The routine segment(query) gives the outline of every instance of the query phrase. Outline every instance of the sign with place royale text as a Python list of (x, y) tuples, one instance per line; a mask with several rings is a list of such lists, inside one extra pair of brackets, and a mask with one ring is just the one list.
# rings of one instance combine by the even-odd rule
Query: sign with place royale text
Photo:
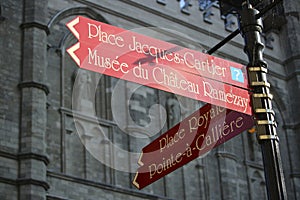
[(246, 67), (240, 64), (178, 46), (170, 43), (145, 36), (137, 33), (79, 16), (67, 23), (67, 26), (79, 41), (67, 50), (70, 55), (80, 68), (144, 85), (209, 103), (251, 115), (252, 111), (250, 104), (250, 94), (248, 90), (248, 83), (246, 71)]
[(133, 183), (139, 190), (143, 188), (191, 161), (208, 152), (212, 149), (234, 137), (244, 131), (250, 128), (254, 125), (254, 121), (252, 117), (245, 114), (209, 104), (207, 104), (189, 116), (145, 147), (142, 150), (138, 163), (142, 167), (139, 167), (134, 178)]

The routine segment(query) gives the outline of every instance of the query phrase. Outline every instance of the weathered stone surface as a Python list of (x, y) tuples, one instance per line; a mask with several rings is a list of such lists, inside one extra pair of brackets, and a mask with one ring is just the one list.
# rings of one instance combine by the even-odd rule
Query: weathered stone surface
[[(74, 85), (77, 75), (81, 73), (77, 66), (66, 52), (67, 48), (76, 43), (75, 37), (70, 34), (65, 24), (77, 15), (82, 15), (126, 29), (131, 30), (200, 51), (209, 49), (229, 34), (224, 24), (225, 18), (221, 18), (217, 4), (209, 7), (209, 11), (215, 14), (209, 16), (209, 25), (203, 18), (206, 7), (199, 10), (198, 1), (191, 1), (188, 8), (189, 16), (180, 12), (179, 1), (166, 1), (162, 4), (157, 1), (131, 0), (107, 1), (31, 0), (27, 0), (21, 3), (17, 0), (0, 0), (0, 168), (0, 199), (110, 199), (208, 199), (212, 200), (229, 199), (266, 199), (266, 193), (261, 152), (255, 136), (245, 132), (213, 150), (205, 157), (197, 159), (180, 169), (141, 191), (137, 191), (131, 183), (135, 171), (129, 171), (137, 168), (137, 158), (142, 146), (170, 128), (203, 104), (192, 100), (143, 86), (135, 89), (134, 84), (89, 72), (88, 80), (97, 86), (91, 96), (73, 102)], [(273, 105), (276, 115), (281, 152), (289, 199), (300, 199), (299, 129), (300, 125), (299, 43), (299, 1), (284, 0), (284, 11), (287, 22), (279, 29), (268, 31), (265, 36), (267, 47), (264, 55), (269, 65), (268, 77), (274, 97)], [(219, 50), (215, 55), (247, 65), (247, 57), (243, 51), (243, 38), (238, 36)], [(72, 102), (81, 106), (73, 117), (72, 110), (75, 106)], [(149, 29), (140, 27), (165, 27), (164, 32), (155, 28)], [(234, 29), (238, 26), (234, 23), (229, 26)], [(160, 133), (153, 132), (154, 129), (161, 129)], [(87, 95), (92, 92), (83, 91)]]

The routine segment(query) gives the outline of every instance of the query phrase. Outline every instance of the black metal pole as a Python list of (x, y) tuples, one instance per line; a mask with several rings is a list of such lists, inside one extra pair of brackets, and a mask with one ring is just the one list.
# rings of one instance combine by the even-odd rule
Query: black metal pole
[(249, 61), (248, 69), (249, 83), (253, 90), (252, 101), (252, 107), (256, 118), (257, 136), (259, 142), (262, 150), (265, 175), (268, 197), (271, 200), (282, 200), (287, 199), (286, 190), (282, 167), (281, 158), (279, 150), (279, 141), (276, 130), (276, 124), (271, 99), (272, 101), (272, 96), (270, 93), (270, 85), (267, 81), (267, 64), (263, 59), (263, 52), (264, 46), (261, 40), (262, 22), (258, 11), (252, 8), (248, 1), (245, 1), (239, 13), (240, 21), (240, 29), (245, 41), (245, 51), (248, 55)]
[[(211, 55), (212, 54), (217, 50), (223, 46), (232, 39), (240, 33), (240, 29), (237, 29), (229, 35), (213, 47), (209, 50), (206, 53)], [(270, 4), (266, 6), (266, 7), (259, 11), (259, 13), (255, 16), (257, 20), (258, 19), (261, 18), (264, 14), (273, 8), (279, 3), (283, 1), (284, 0), (275, 0)]]

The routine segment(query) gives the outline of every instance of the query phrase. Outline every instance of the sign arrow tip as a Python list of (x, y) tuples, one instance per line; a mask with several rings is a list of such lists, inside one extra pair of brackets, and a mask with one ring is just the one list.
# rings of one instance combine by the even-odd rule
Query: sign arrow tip
[(69, 54), (71, 56), (78, 66), (80, 66), (80, 60), (74, 52), (80, 48), (80, 44), (79, 42), (77, 43), (68, 49), (67, 51)]
[(75, 25), (79, 23), (80, 18), (78, 17), (76, 18), (67, 24), (67, 26), (70, 30), (75, 36), (79, 41), (80, 37), (80, 36), (78, 32), (74, 27)]
[(137, 183), (138, 172), (136, 172), (136, 174), (132, 183), (133, 183), (134, 186), (138, 189), (140, 189), (140, 185)]
[(139, 165), (142, 166), (145, 164), (142, 162), (143, 152), (141, 152), (138, 162)]

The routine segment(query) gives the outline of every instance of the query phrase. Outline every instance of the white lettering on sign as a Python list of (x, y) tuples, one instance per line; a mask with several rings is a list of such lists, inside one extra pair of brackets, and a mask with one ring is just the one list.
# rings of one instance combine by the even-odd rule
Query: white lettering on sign
[(162, 163), (156, 164), (154, 163), (148, 166), (150, 174), (149, 173), (150, 177), (148, 178), (152, 179), (155, 174), (160, 174), (170, 168), (174, 166), (182, 161), (182, 153), (177, 153), (175, 157), (172, 153), (169, 158), (163, 158), (163, 159)]
[(225, 92), (225, 91), (214, 88), (213, 85), (212, 85), (208, 82), (203, 81), (204, 92), (204, 96), (207, 96), (213, 99), (214, 99), (222, 101), (226, 103), (233, 104), (240, 107), (244, 108), (244, 112), (247, 110), (248, 104), (249, 99), (243, 97), (236, 94), (228, 93)]
[(98, 36), (98, 40), (104, 43), (105, 43), (118, 46), (119, 47), (123, 47), (124, 45), (124, 40), (121, 36), (117, 36), (113, 34), (108, 34), (108, 33), (101, 30), (101, 25), (98, 26), (94, 24), (88, 23), (88, 37), (89, 39), (93, 38), (97, 38)]
[(97, 54), (97, 50), (92, 51), (89, 47), (88, 50), (89, 51), (88, 58), (88, 63), (91, 64), (92, 64), (101, 68), (111, 69), (117, 72), (118, 71), (120, 71), (125, 74), (129, 72), (128, 68), (128, 64), (124, 62), (120, 63), (117, 59), (112, 59), (108, 57), (104, 57)]
[(207, 128), (212, 118), (213, 119), (219, 116), (219, 115), (224, 113), (226, 110), (226, 109), (222, 107), (216, 106), (215, 108), (213, 107), (208, 111), (198, 116), (191, 117), (188, 121), (189, 121), (189, 132), (191, 133), (199, 129), (200, 128)]
[(205, 61), (195, 58), (194, 54), (190, 52), (186, 52), (183, 57), (184, 57), (184, 64), (190, 68), (202, 71), (207, 72), (213, 76), (217, 75), (218, 76), (225, 77), (225, 73), (226, 69), (225, 67), (221, 67), (217, 65), (215, 65), (212, 59), (210, 64), (208, 60)]
[(166, 136), (159, 140), (160, 148), (160, 152), (162, 152), (166, 147), (168, 148), (172, 146), (181, 140), (185, 137), (185, 130), (183, 129), (181, 129), (177, 132), (176, 132), (174, 136), (168, 136), (168, 133)]
[(159, 63), (159, 60), (166, 60), (169, 62), (173, 62), (178, 64), (181, 62), (180, 57), (178, 53), (174, 53), (171, 51), (165, 50), (152, 45), (145, 44), (137, 40), (138, 39), (134, 36), (132, 36), (132, 43), (128, 45), (128, 47), (130, 51), (134, 51), (138, 53), (152, 56), (155, 60), (156, 63)]
[(228, 123), (224, 122), (223, 124), (221, 123), (211, 128), (211, 134), (207, 134), (205, 137), (205, 134), (201, 134), (197, 137), (196, 142), (196, 147), (200, 152), (211, 145), (214, 145), (220, 140), (224, 137), (225, 137), (229, 134), (236, 131), (236, 129), (240, 129), (244, 124), (243, 117), (237, 117), (237, 118), (233, 120)]
[(169, 86), (175, 88), (185, 91), (187, 91), (192, 93), (199, 94), (199, 85), (185, 79), (179, 79), (176, 73), (173, 72), (167, 73), (166, 70), (160, 67), (155, 67), (153, 70), (153, 77), (155, 82), (160, 84), (163, 85)]

